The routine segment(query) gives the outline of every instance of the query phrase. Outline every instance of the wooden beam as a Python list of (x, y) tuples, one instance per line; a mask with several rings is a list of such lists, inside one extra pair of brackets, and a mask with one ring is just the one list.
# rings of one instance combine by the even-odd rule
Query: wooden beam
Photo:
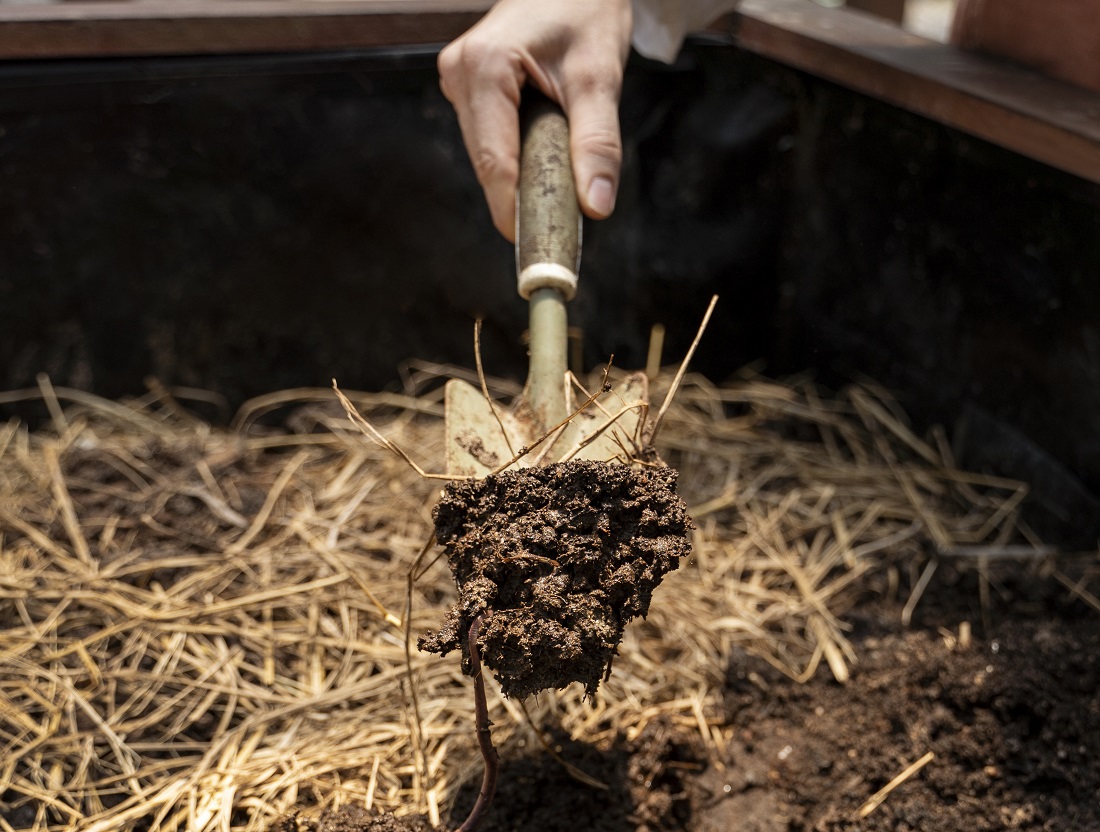
[(0, 5), (0, 59), (172, 55), (307, 51), (446, 43), (474, 24), (491, 4), (490, 0), (151, 0), (145, 2), (78, 2)]
[(868, 13), (900, 23), (904, 20), (906, 0), (849, 0), (845, 3), (847, 7)]
[[(737, 10), (710, 29), (731, 35), (740, 47), (922, 115), (1092, 181), (1100, 183), (1100, 96), (1041, 76), (1033, 72), (912, 35), (894, 25), (856, 12), (824, 8), (806, 0), (743, 0)], [(328, 50), (446, 43), (473, 25), (491, 5), (491, 0), (144, 0), (140, 2), (78, 0), (69, 3), (0, 4), (0, 59), (323, 51)]]
[(1100, 184), (1100, 95), (1043, 76), (1023, 68), (913, 35), (891, 24), (842, 9), (827, 9), (805, 0), (742, 0), (737, 12), (725, 19), (725, 25), (743, 48), (919, 114), (1086, 179)]

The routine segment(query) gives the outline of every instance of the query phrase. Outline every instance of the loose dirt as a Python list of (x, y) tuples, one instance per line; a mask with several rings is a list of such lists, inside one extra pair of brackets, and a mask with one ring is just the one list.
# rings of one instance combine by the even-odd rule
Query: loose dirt
[(609, 671), (627, 622), (647, 614), (654, 589), (690, 550), (688, 535), (692, 525), (683, 502), (675, 493), (676, 471), (666, 468), (636, 469), (620, 464), (577, 461), (515, 471), (447, 486), (434, 512), (437, 539), (444, 549), (461, 595), (441, 630), (420, 640), (420, 649), (443, 654), (461, 648), (467, 673), (470, 665), (465, 636), (474, 618), (483, 613), (480, 643), (483, 662), (493, 670), (505, 695), (518, 698), (580, 681), (591, 696)]
[(296, 817), (285, 818), (274, 828), (272, 832), (432, 832), (433, 828), (425, 816), (417, 815), (397, 817), (390, 813), (372, 814), (367, 810), (360, 807), (345, 807), (338, 810), (325, 812), (318, 820), (307, 820)]
[[(935, 612), (910, 628), (900, 626), (900, 606), (876, 601), (854, 611), (852, 639), (859, 660), (845, 686), (820, 675), (801, 685), (754, 656), (733, 655), (726, 680), (723, 712), (705, 715), (722, 742), (703, 742), (691, 721), (656, 718), (637, 736), (589, 744), (551, 733), (550, 740), (562, 757), (608, 787), (600, 790), (576, 781), (536, 743), (512, 749), (503, 757), (498, 793), (480, 831), (595, 832), (911, 832), (918, 830), (1026, 830), (1091, 832), (1100, 829), (1100, 621), (1094, 613), (1063, 599), (1038, 611), (1027, 600), (1000, 614), (988, 633), (961, 645), (958, 624), (976, 609), (941, 592), (928, 599)], [(861, 819), (860, 810), (869, 797), (930, 750), (933, 760), (890, 793), (882, 804)], [(454, 828), (467, 813), (477, 793), (479, 774), (475, 772), (460, 792), (445, 828)], [(332, 826), (332, 832), (369, 832), (390, 827)]]
[[(954, 610), (954, 634), (946, 625), (952, 618), (907, 629), (899, 625), (900, 607), (879, 603), (856, 611), (853, 637), (859, 661), (847, 686), (820, 675), (800, 685), (751, 655), (734, 656), (728, 672), (724, 712), (707, 715), (723, 742), (703, 744), (697, 726), (656, 719), (640, 736), (597, 746), (557, 739), (563, 757), (610, 787), (600, 791), (575, 781), (539, 747), (504, 758), (498, 794), (482, 832), (510, 830), (628, 832), (909, 832), (913, 830), (1100, 830), (1100, 619), (1078, 608), (1079, 615), (1045, 614), (1023, 619), (1002, 618), (988, 634), (963, 647), (957, 641), (959, 610)], [(858, 813), (868, 798), (929, 750), (936, 757), (863, 819)], [(451, 817), (461, 820), (477, 792), (473, 779), (460, 795)]]

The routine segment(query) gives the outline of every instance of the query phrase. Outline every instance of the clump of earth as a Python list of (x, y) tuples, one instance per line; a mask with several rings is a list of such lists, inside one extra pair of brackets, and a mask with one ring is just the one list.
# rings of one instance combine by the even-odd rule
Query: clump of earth
[(693, 526), (685, 505), (675, 492), (677, 473), (669, 468), (637, 468), (617, 463), (573, 461), (500, 473), (482, 479), (449, 483), (434, 511), (437, 541), (444, 547), (460, 596), (440, 631), (420, 639), (420, 649), (442, 654), (461, 649), (466, 670), (470, 668), (466, 635), (475, 618), (482, 615), (479, 642), (483, 662), (494, 672), (505, 696), (520, 697), (581, 681), (590, 696), (608, 674), (625, 627), (633, 618), (647, 615), (655, 586), (690, 552), (689, 534)]
[(273, 832), (434, 832), (435, 828), (423, 815), (399, 817), (387, 812), (375, 814), (361, 807), (347, 806), (337, 810), (328, 810), (315, 820), (291, 816), (282, 819), (274, 828)]

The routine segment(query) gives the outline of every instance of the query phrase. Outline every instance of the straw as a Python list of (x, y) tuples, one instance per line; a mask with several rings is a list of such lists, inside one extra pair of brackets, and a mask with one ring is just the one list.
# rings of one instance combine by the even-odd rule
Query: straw
[[(343, 407), (330, 389), (275, 393), (246, 404), (228, 429), (201, 422), (161, 387), (136, 402), (112, 402), (40, 381), (39, 389), (0, 396), (0, 401), (42, 397), (51, 423), (35, 433), (13, 422), (0, 429), (0, 793), (5, 828), (97, 832), (133, 827), (210, 832), (261, 830), (297, 807), (308, 815), (339, 804), (444, 816), (468, 773), (479, 771), (469, 685), (454, 659), (419, 654), (405, 638), (438, 626), (454, 596), (453, 580), (429, 543), (439, 483), (420, 476), (442, 469), (444, 435), (438, 388), (425, 389), (448, 368), (414, 364), (402, 395), (346, 391)], [(709, 749), (730, 659), (745, 650), (801, 681), (824, 671), (844, 682), (858, 658), (848, 638), (847, 613), (868, 592), (888, 592), (898, 570), (933, 579), (934, 563), (1013, 558), (1048, 563), (1054, 554), (1018, 518), (1026, 489), (1023, 484), (957, 469), (943, 434), (917, 435), (881, 389), (866, 384), (832, 395), (802, 378), (777, 383), (747, 371), (727, 386), (669, 368), (652, 379), (655, 398), (680, 387), (663, 412), (658, 451), (680, 471), (680, 492), (696, 513), (695, 554), (656, 591), (649, 618), (629, 628), (609, 679), (587, 703), (579, 690), (552, 691), (519, 706), (502, 700), (492, 678), (486, 679), (494, 740), (504, 749), (556, 724), (574, 738), (593, 742), (639, 733), (650, 720), (666, 715), (700, 733)], [(1098, 605), (1094, 589), (1058, 570), (1047, 570), (1079, 598)], [(281, 410), (286, 427), (264, 425), (263, 413)], [(505, 382), (486, 380), (487, 391), (515, 391)]]
[(865, 802), (860, 808), (857, 814), (860, 819), (867, 817), (886, 800), (889, 794), (918, 772), (935, 758), (934, 752), (929, 751), (916, 761), (908, 766)]

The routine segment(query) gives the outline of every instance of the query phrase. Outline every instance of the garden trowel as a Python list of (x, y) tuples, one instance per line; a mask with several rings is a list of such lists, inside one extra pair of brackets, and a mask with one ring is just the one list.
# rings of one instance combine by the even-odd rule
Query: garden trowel
[(512, 466), (529, 466), (575, 459), (607, 461), (630, 458), (641, 443), (641, 432), (648, 409), (648, 385), (644, 373), (629, 374), (611, 389), (585, 391), (567, 370), (567, 302), (576, 295), (581, 243), (581, 219), (570, 158), (568, 125), (562, 109), (542, 95), (525, 95), (521, 116), (521, 168), (517, 199), (516, 263), (519, 295), (530, 302), (529, 374), (522, 395), (509, 409), (491, 401), (483, 390), (459, 379), (449, 380), (445, 390), (447, 475), (483, 477)]

